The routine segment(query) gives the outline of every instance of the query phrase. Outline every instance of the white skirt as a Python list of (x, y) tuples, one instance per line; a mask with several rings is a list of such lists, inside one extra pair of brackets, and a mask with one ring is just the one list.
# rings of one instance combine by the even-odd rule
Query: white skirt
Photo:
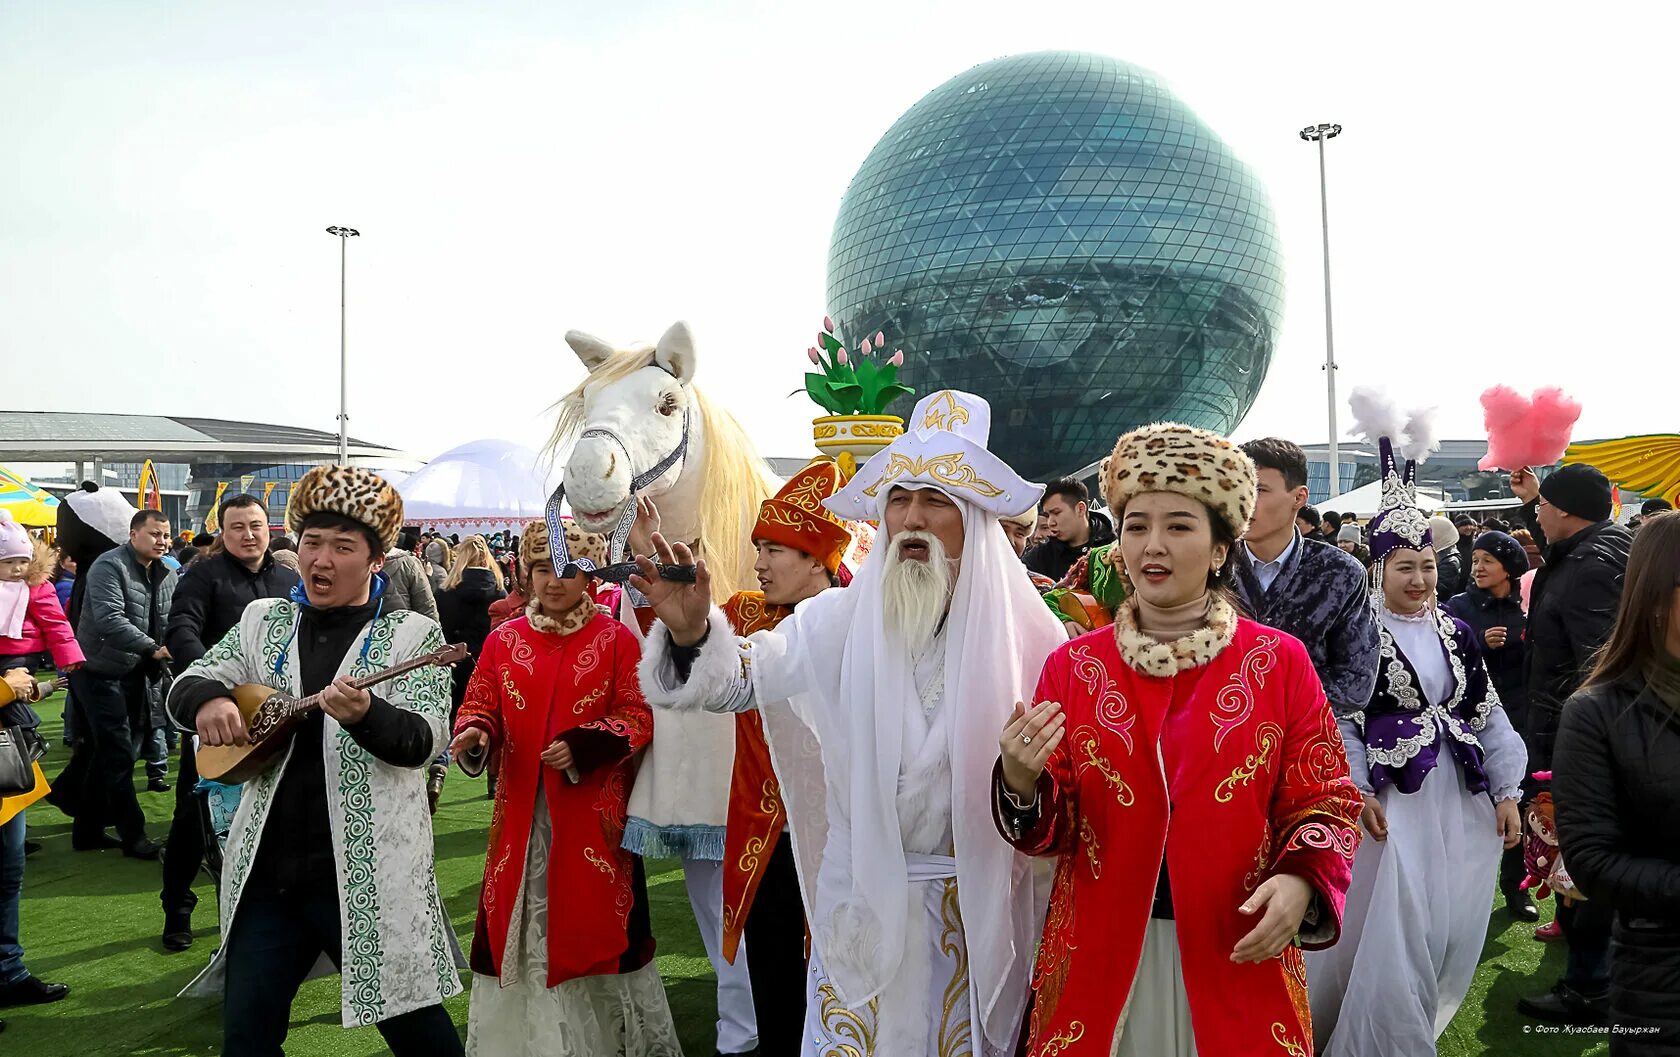
[[(547, 872), (553, 833), (540, 784), (523, 884), (512, 917), (502, 965), (502, 978), (473, 974), (466, 1051), (468, 1057), (683, 1057), (663, 986), (654, 961), (631, 973), (579, 977), (550, 988), (546, 986), (548, 929)], [(609, 908), (579, 908), (572, 912), (605, 913)]]
[(1147, 925), (1145, 941), (1130, 995), (1110, 1050), (1113, 1057), (1196, 1057), (1197, 1052), (1183, 975), (1175, 921), (1151, 918)]
[(1486, 793), (1471, 793), (1464, 789), (1460, 767), (1443, 746), (1439, 761), (1415, 794), (1402, 794), (1391, 784), (1377, 796), (1388, 822), (1388, 839), (1380, 843), (1366, 834), (1358, 850), (1346, 902), (1342, 935), (1334, 948), (1305, 954), (1314, 1031), (1323, 1057), (1414, 1057), (1436, 1053), (1435, 1042), (1462, 1004), (1481, 956), (1502, 844), (1497, 834), (1494, 807)]

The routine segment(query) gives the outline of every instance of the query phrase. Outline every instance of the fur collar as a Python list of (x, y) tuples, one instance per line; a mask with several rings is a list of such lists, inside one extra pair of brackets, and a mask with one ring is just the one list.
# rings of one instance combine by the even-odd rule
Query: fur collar
[(588, 624), (600, 611), (592, 599), (585, 595), (572, 609), (557, 619), (543, 613), (538, 600), (534, 597), (528, 602), (525, 612), (531, 626), (537, 631), (562, 636), (574, 633)]
[(1181, 672), (1208, 664), (1233, 641), (1238, 617), (1231, 605), (1222, 595), (1216, 594), (1211, 605), (1207, 624), (1189, 635), (1170, 642), (1157, 642), (1138, 629), (1135, 606), (1129, 603), (1119, 605), (1114, 614), (1115, 635), (1120, 654), (1127, 664), (1144, 675), (1160, 678), (1169, 678)]

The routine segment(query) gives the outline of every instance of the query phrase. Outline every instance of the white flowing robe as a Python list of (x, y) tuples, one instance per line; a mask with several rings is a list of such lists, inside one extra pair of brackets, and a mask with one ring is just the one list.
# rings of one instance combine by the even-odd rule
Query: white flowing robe
[(964, 502), (965, 548), (946, 626), (927, 655), (915, 659), (882, 628), (884, 547), (877, 547), (849, 588), (829, 590), (802, 604), (776, 628), (737, 640), (720, 610), (712, 613), (708, 637), (684, 683), (671, 660), (669, 634), (656, 624), (641, 665), (642, 686), (649, 702), (665, 708), (737, 711), (759, 707), (786, 806), (813, 940), (805, 1053), (824, 1054), (841, 1045), (863, 1057), (918, 1057), (930, 1053), (1008, 1054), (1017, 1040), (1044, 903), (1030, 863), (999, 838), (991, 816), (990, 785), (999, 734), (1017, 701), (1029, 700), (1045, 659), (1066, 636), (1032, 589), (995, 518)]
[[(1346, 900), (1341, 938), (1333, 948), (1306, 953), (1313, 1027), (1324, 1057), (1389, 1057), (1434, 1054), (1436, 1041), (1456, 1013), (1471, 985), (1482, 951), (1502, 843), (1497, 832), (1493, 798), (1466, 790), (1462, 770), (1443, 746), (1418, 792), (1406, 794), (1390, 783), (1377, 796), (1389, 826), (1386, 842), (1367, 838), (1360, 843)], [(1437, 705), (1451, 698), (1457, 686), (1435, 620), (1409, 621), (1384, 611), (1381, 617), (1398, 649), (1414, 664), (1423, 698)], [(1526, 748), (1496, 702), (1480, 735), (1490, 792), (1498, 799), (1514, 797), (1527, 764)], [(1344, 719), (1341, 728), (1355, 784), (1369, 795), (1368, 765), (1358, 726)]]
[[(227, 943), (282, 774), (296, 752), (324, 752), (328, 818), (336, 852), (342, 944), (342, 1023), (347, 1027), (371, 1024), (438, 1003), (462, 990), (457, 968), (465, 965), (437, 889), (425, 770), (390, 766), (366, 751), (330, 716), (324, 716), (322, 743), (303, 746), (294, 739), (280, 764), (247, 783), (229, 832), (220, 891), (222, 942), (207, 968), (181, 992), (184, 997), (219, 994), (224, 982)], [(294, 696), (303, 696), (295, 638), (300, 607), (287, 599), (253, 601), (233, 629), (184, 673), (233, 686), (259, 682)], [(346, 652), (336, 675), (360, 677), (444, 647), (438, 623), (414, 611), (397, 611), (372, 620)], [(437, 666), (415, 670), (381, 686), (377, 692), (393, 706), (422, 715), (433, 732), (432, 757), (444, 749), (451, 702), (449, 669)], [(334, 971), (324, 951), (311, 976)]]

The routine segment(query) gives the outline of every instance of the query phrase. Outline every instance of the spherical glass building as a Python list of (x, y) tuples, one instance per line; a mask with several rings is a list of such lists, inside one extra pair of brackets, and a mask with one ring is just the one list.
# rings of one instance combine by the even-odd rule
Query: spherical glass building
[(903, 378), (921, 393), (950, 386), (980, 393), (993, 404), (992, 447), (1024, 475), (1040, 479), (1072, 472), (1107, 454), (1120, 432), (1164, 418), (1229, 433), (1259, 393), (1281, 320), (1284, 281), (1272, 210), (1257, 179), (1207, 127), (1151, 74), (1112, 58), (1051, 51), (1007, 57), (977, 66), (936, 88), (899, 119), (871, 151), (846, 191), (834, 229), (828, 267), (828, 307), (846, 336), (884, 332), (911, 357)]

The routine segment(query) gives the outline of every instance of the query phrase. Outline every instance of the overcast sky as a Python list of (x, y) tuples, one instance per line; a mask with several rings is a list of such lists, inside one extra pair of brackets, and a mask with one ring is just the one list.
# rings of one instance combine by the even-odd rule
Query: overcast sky
[(744, 420), (768, 455), (808, 453), (813, 407), (796, 389), (824, 302), (827, 242), (845, 185), (882, 132), (921, 95), (971, 65), (1006, 54), (1060, 47), (1106, 53), (1154, 70), (1261, 175), (1281, 226), (1290, 293), (1280, 343), (1260, 399), (1237, 433), (1324, 440), (1323, 311), (1316, 153), (1295, 131), (1322, 120), (1347, 126), (1330, 147), (1331, 238), (1341, 387), (1385, 381), (1410, 403), (1439, 402), (1447, 436), (1481, 436), (1478, 393), (1490, 383), (1563, 384), (1587, 405), (1577, 437), (1678, 430), (1673, 310), (1680, 225), (1674, 206), (1672, 20), (1664, 5), (1019, 3), (848, 0), (845, 4), (697, 2), (88, 3), (0, 5), (0, 351), (15, 383), (4, 407), (239, 417), (334, 431), (338, 396), (339, 248), (327, 224), (360, 228), (348, 251), (352, 433), (426, 456), (480, 436), (541, 443), (551, 403), (582, 375), (561, 336), (576, 327), (620, 343), (654, 338), (675, 318), (691, 320), (700, 342), (700, 379)]

